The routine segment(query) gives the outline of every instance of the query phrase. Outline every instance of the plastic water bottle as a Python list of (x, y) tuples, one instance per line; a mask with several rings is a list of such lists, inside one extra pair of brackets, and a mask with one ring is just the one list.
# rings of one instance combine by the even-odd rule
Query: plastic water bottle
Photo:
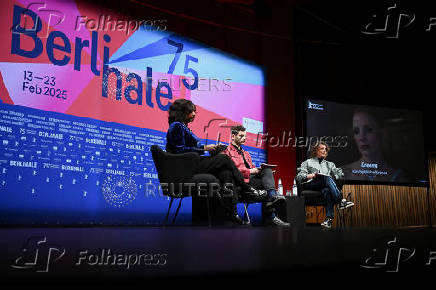
[(292, 194), (293, 196), (297, 196), (298, 194), (296, 182), (296, 179), (294, 178), (293, 186), (292, 190)]
[(278, 181), (278, 193), (279, 195), (283, 195), (283, 187), (281, 178), (279, 178)]

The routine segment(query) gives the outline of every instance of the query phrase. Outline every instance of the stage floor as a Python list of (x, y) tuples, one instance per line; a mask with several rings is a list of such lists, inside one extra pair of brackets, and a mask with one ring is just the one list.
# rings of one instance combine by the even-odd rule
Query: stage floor
[(259, 279), (273, 275), (288, 275), (332, 273), (356, 273), (364, 275), (394, 273), (417, 273), (430, 276), (436, 274), (436, 228), (399, 228), (395, 229), (369, 228), (351, 228), (324, 230), (318, 227), (307, 227), (299, 229), (256, 226), (246, 227), (175, 227), (162, 228), (158, 227), (84, 227), (0, 228), (0, 266), (2, 276), (15, 280), (67, 279), (73, 282), (77, 277), (83, 281), (99, 278), (107, 282), (116, 279), (122, 280), (143, 278), (150, 279), (218, 278)]

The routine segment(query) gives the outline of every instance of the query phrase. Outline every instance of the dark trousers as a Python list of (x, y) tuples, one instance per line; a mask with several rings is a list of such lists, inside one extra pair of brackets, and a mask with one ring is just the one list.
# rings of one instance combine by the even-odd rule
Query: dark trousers
[(266, 169), (262, 169), (259, 173), (254, 175), (254, 174), (250, 175), (250, 179), (248, 185), (256, 189), (270, 190), (274, 189), (275, 191), (275, 182), (272, 170), (269, 168), (264, 168)]
[(247, 186), (244, 181), (244, 177), (234, 164), (230, 157), (224, 154), (218, 154), (214, 156), (202, 156), (199, 164), (197, 168), (196, 173), (209, 173), (213, 175), (219, 179), (222, 187), (226, 184), (230, 184), (233, 186), (227, 186), (227, 188), (231, 188), (233, 192), (225, 191), (221, 191), (223, 199), (226, 204), (226, 206), (232, 209), (236, 207), (237, 200), (238, 200), (237, 196), (236, 187), (240, 187), (244, 190), (246, 190)]
[(326, 217), (334, 218), (334, 204), (338, 204), (342, 198), (342, 194), (332, 177), (328, 176), (318, 176), (310, 182), (302, 184), (302, 188), (306, 190), (318, 190), (322, 192), (324, 196), (326, 213)]
[[(248, 185), (254, 188), (254, 189), (271, 191), (269, 190), (275, 190), (275, 182), (273, 173), (271, 169), (270, 168), (266, 168), (261, 170), (258, 174), (254, 174), (250, 175), (250, 179), (248, 183)], [(275, 209), (273, 208), (268, 208), (264, 207), (265, 209), (265, 216), (268, 217), (272, 217), (272, 219), (275, 215)], [(273, 197), (269, 195), (269, 200)], [(267, 201), (262, 202), (266, 204)]]

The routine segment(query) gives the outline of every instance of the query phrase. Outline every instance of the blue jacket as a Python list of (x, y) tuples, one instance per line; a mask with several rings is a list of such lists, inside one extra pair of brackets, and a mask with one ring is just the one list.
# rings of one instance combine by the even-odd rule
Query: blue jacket
[(180, 122), (173, 122), (169, 127), (166, 137), (167, 140), (166, 149), (167, 152), (176, 154), (188, 152), (196, 152), (200, 154), (204, 154), (204, 146), (200, 143), (200, 139), (196, 136), (193, 133), (187, 126)]

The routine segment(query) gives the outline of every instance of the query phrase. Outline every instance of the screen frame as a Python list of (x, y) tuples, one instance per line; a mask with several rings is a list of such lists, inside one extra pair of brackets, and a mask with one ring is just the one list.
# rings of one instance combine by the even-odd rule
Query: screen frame
[[(428, 146), (425, 139), (425, 135), (423, 133), (422, 138), (424, 146), (424, 174), (425, 182), (417, 182), (381, 181), (359, 180), (344, 180), (344, 184), (357, 185), (383, 185), (400, 186), (423, 187), (429, 188), (430, 184), (429, 177), (429, 166), (428, 162), (429, 158)], [(327, 102), (336, 103), (341, 105), (360, 106), (373, 107), (389, 109), (396, 110), (415, 111), (420, 113), (422, 118), (424, 116), (424, 112), (422, 110), (414, 109), (408, 109), (396, 107), (389, 107), (378, 105), (367, 104), (353, 103), (346, 103), (332, 99), (324, 99), (303, 97), (302, 100), (303, 100), (302, 105), (303, 107), (301, 113), (302, 113), (301, 124), (302, 136), (308, 137), (307, 132), (308, 134), (308, 117), (307, 113), (308, 107), (308, 101), (319, 102)], [(308, 159), (306, 147), (304, 147), (305, 150), (300, 151), (302, 161)], [(424, 125), (421, 121), (422, 131), (424, 133)]]

